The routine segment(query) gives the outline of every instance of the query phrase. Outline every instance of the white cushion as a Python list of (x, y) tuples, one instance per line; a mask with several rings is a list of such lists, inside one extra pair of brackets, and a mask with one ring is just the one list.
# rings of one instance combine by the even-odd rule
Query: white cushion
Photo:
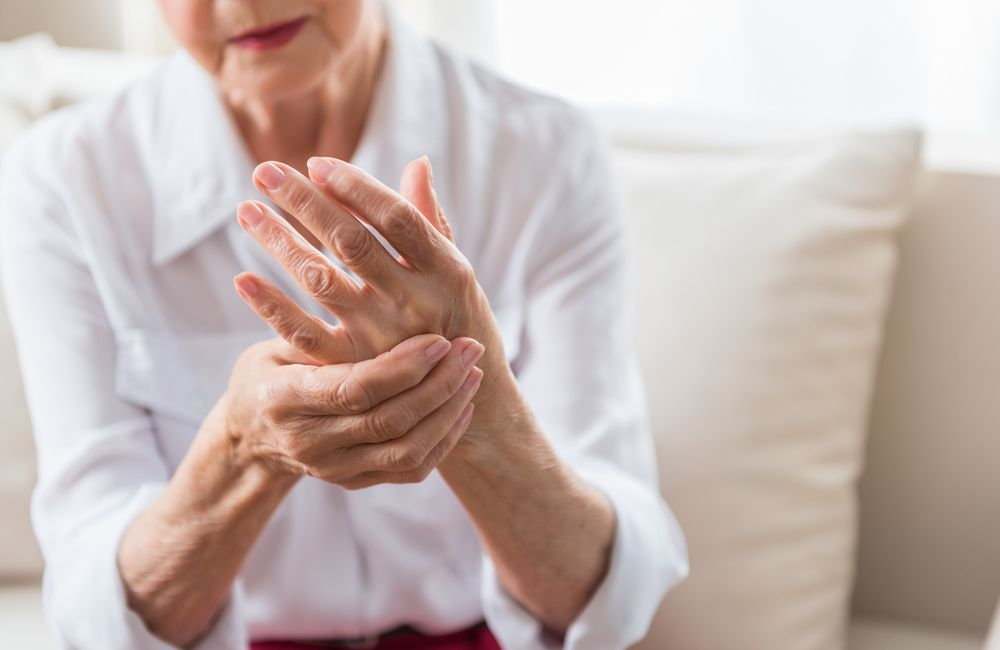
[(31, 120), (50, 108), (50, 94), (43, 61), (54, 46), (50, 38), (40, 34), (8, 42), (0, 42), (0, 156), (7, 146), (30, 125)]
[(43, 33), (38, 33), (8, 42), (0, 42), (0, 103), (19, 110), (26, 119), (36, 118), (52, 108), (53, 94), (53, 78), (51, 65), (56, 47), (51, 37)]
[[(0, 414), (0, 520), (3, 530), (3, 551), (0, 555), (0, 578), (18, 578), (39, 574), (41, 567), (41, 559), (32, 534), (29, 517), (29, 499), (35, 476), (35, 461), (29, 421), (20, 380), (14, 346), (4, 307), (3, 297), (0, 293), (0, 394), (3, 398)], [(0, 95), (0, 154), (30, 123), (27, 108), (23, 102), (15, 101), (10, 85)], [(0, 46), (0, 82), (10, 79), (13, 62), (8, 59), (15, 46)]]
[(0, 103), (0, 155), (4, 151), (9, 144), (27, 128), (30, 122), (26, 116), (18, 109), (8, 104)]
[(848, 134), (793, 133), (771, 138), (755, 132), (722, 134), (717, 130), (662, 125), (657, 136), (630, 123), (626, 134), (612, 128), (617, 165), (633, 220), (637, 302), (637, 343), (644, 365), (664, 496), (677, 514), (690, 544), (691, 577), (668, 597), (643, 648), (772, 650), (782, 648), (835, 649), (845, 643), (856, 531), (856, 480), (861, 468), (868, 406), (896, 256), (894, 238), (907, 213), (909, 191), (918, 160), (919, 134), (909, 131)]
[(35, 458), (29, 418), (20, 379), (13, 341), (4, 308), (3, 297), (0, 294), (0, 393), (3, 397), (3, 405), (0, 409), (0, 520), (3, 530), (3, 551), (0, 555), (0, 578), (22, 578), (39, 574), (42, 564), (31, 528), (29, 514), (29, 500), (35, 477)]
[(986, 643), (985, 650), (1000, 650), (1000, 604), (998, 604), (997, 612), (994, 617), (992, 628)]
[(874, 619), (856, 619), (851, 622), (848, 640), (848, 650), (982, 650), (982, 639), (976, 635), (921, 625)]
[[(39, 574), (41, 567), (41, 559), (32, 534), (29, 517), (29, 499), (35, 476), (35, 463), (30, 425), (21, 386), (13, 342), (4, 308), (3, 298), (0, 294), (0, 394), (3, 398), (0, 414), (0, 520), (3, 530), (3, 551), (0, 555), (0, 578), (20, 578)], [(0, 156), (11, 141), (27, 128), (34, 113), (45, 109), (45, 84), (41, 78), (35, 77), (36, 84), (29, 83), (36, 68), (33, 64), (52, 43), (44, 37), (31, 37), (9, 44), (0, 44)]]
[(41, 589), (38, 583), (14, 584), (0, 584), (0, 628), (2, 632), (3, 646), (7, 648), (19, 648), (35, 650), (47, 650), (57, 648), (56, 643), (48, 632), (43, 615)]

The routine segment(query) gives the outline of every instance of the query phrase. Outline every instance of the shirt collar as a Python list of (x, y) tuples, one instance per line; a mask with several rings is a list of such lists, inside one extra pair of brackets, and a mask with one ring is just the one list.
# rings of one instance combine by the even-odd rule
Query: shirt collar
[[(155, 178), (151, 178), (153, 206), (153, 263), (158, 266), (168, 263), (235, 219), (236, 204), (251, 197), (265, 200), (251, 182), (254, 163), (212, 79), (186, 52), (180, 52), (165, 66), (162, 97), (150, 152)], [(426, 154), (437, 160), (441, 151), (446, 121), (444, 83), (436, 58), (438, 54), (432, 43), (412, 32), (392, 11), (386, 8), (388, 35), (386, 53), (364, 129), (352, 162), (394, 188), (407, 161)]]

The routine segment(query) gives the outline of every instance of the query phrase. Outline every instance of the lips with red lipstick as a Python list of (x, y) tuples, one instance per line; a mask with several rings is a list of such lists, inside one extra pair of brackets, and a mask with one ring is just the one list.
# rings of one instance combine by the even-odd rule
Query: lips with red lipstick
[(230, 43), (241, 48), (253, 50), (266, 50), (281, 47), (292, 41), (299, 33), (309, 18), (307, 16), (291, 20), (272, 24), (244, 32), (231, 39)]

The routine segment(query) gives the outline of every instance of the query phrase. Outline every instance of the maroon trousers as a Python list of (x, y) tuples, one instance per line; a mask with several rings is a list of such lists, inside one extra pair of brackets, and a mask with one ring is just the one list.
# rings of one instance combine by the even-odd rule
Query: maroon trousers
[(251, 643), (250, 650), (316, 650), (320, 648), (364, 648), (372, 650), (501, 650), (499, 644), (484, 622), (465, 630), (440, 636), (426, 636), (414, 631), (395, 632), (381, 637), (374, 645), (364, 645), (360, 643), (345, 642), (299, 641), (259, 641)]

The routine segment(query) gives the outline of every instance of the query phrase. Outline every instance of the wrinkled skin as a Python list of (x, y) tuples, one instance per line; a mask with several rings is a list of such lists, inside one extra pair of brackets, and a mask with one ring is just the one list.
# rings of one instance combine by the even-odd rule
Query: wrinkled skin
[(227, 430), (241, 432), (234, 438), (254, 460), (275, 474), (308, 475), (352, 490), (380, 483), (410, 483), (422, 481), (453, 448), (465, 429), (473, 412), (472, 402), (483, 373), (473, 365), (483, 347), (470, 339), (460, 339), (454, 344), (434, 335), (422, 335), (406, 340), (385, 353), (367, 361), (316, 366), (281, 340), (265, 341), (250, 347), (237, 361), (227, 394), (231, 396), (225, 412)]
[[(240, 293), (252, 308), (288, 342), (319, 363), (368, 359), (419, 333), (435, 333), (448, 339), (470, 335), (487, 347), (481, 365), (485, 374), (478, 402), (491, 399), (498, 381), (510, 379), (497, 323), (469, 262), (453, 243), (451, 230), (433, 190), (430, 166), (426, 158), (413, 161), (404, 172), (399, 194), (347, 162), (323, 158), (310, 161), (309, 179), (282, 163), (264, 163), (257, 168), (254, 178), (259, 188), (281, 208), (291, 214), (365, 282), (361, 287), (262, 202), (244, 202), (238, 212), (240, 223), (280, 263), (305, 290), (337, 317), (341, 325), (334, 327), (306, 313), (265, 279), (246, 273), (235, 280)], [(375, 227), (400, 255), (394, 258), (363, 224)]]

